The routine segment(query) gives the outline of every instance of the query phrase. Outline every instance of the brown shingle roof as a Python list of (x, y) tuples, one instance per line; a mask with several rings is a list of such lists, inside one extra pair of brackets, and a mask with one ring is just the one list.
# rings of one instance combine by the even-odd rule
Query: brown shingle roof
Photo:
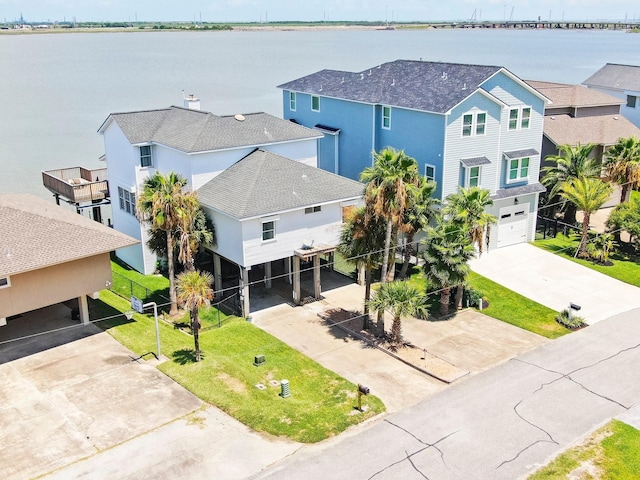
[(597, 106), (620, 105), (624, 103), (621, 99), (612, 96), (580, 85), (576, 85), (528, 80), (526, 82), (553, 102), (552, 108), (567, 107), (582, 107)]
[(568, 115), (554, 115), (544, 117), (544, 135), (557, 145), (572, 145), (592, 143), (608, 146), (614, 144), (621, 138), (627, 138), (633, 136), (640, 137), (640, 129), (621, 115), (607, 115), (577, 118), (573, 118)]
[(32, 195), (16, 194), (0, 194), (0, 229), (3, 235), (0, 241), (0, 277), (34, 270), (112, 251), (116, 249), (137, 244), (139, 241), (94, 221)]

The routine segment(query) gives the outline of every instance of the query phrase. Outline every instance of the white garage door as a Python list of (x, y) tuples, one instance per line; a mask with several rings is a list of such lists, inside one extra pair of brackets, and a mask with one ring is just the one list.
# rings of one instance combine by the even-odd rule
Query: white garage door
[(498, 220), (498, 226), (497, 247), (499, 248), (527, 241), (528, 209), (528, 205), (522, 206), (513, 206), (501, 208)]

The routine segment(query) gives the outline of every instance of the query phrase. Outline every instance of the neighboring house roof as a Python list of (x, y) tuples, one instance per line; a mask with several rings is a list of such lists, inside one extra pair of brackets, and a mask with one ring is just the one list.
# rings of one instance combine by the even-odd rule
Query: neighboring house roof
[(139, 243), (139, 241), (108, 227), (32, 195), (20, 194), (0, 194), (0, 225), (3, 233), (0, 245), (0, 276), (17, 274), (97, 255)]
[(293, 160), (262, 150), (257, 149), (228, 168), (198, 189), (198, 198), (202, 204), (238, 219), (245, 219), (332, 202), (361, 197), (364, 191), (363, 184)]
[(621, 105), (625, 103), (620, 99), (593, 89), (578, 85), (526, 80), (526, 83), (548, 98), (553, 102), (553, 108), (572, 107), (589, 107), (598, 106)]
[(403, 60), (395, 60), (358, 73), (330, 70), (323, 70), (278, 86), (281, 89), (372, 104), (377, 104), (402, 107), (438, 113), (446, 113), (478, 89), (487, 80), (500, 71), (506, 71), (503, 67)]
[(157, 143), (188, 153), (192, 153), (248, 146), (253, 146), (322, 137), (321, 133), (265, 113), (254, 113), (231, 116), (218, 116), (208, 112), (187, 109), (175, 106), (165, 109), (111, 114), (98, 131), (102, 134), (111, 121), (115, 121), (131, 144)]
[(617, 90), (640, 91), (640, 66), (616, 64), (607, 63), (607, 64), (583, 82), (583, 85), (612, 89)]
[(535, 193), (541, 193), (546, 191), (546, 188), (542, 184), (538, 183), (534, 183), (525, 185), (503, 189), (499, 189), (493, 194), (491, 196), (492, 199), (497, 200), (505, 198), (510, 198), (515, 197), (519, 195), (525, 195)]
[(615, 144), (621, 138), (627, 138), (633, 136), (640, 137), (640, 129), (621, 115), (604, 115), (574, 118), (568, 115), (554, 115), (544, 117), (544, 134), (556, 145), (572, 145), (593, 143), (606, 146)]

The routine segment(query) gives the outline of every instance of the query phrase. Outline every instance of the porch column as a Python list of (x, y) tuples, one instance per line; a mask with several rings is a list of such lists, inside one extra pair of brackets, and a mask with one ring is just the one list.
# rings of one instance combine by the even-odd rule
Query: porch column
[(292, 278), (292, 274), (291, 257), (288, 257), (284, 259), (284, 267), (286, 276), (285, 278), (286, 282), (290, 285), (293, 283)]
[(300, 291), (300, 259), (297, 255), (293, 255), (293, 286), (294, 284), (293, 293), (293, 299), (295, 304), (301, 304)]
[(272, 266), (271, 262), (266, 262), (264, 265), (265, 279), (264, 283), (266, 288), (270, 289), (272, 285), (271, 275), (272, 277)]
[(83, 325), (88, 325), (90, 322), (87, 299), (86, 295), (81, 295), (78, 299), (79, 312), (80, 316), (80, 320)]
[(219, 254), (213, 253), (214, 286), (215, 298), (217, 300), (222, 297), (222, 282), (221, 259)]
[(241, 271), (241, 301), (242, 313), (243, 317), (248, 317), (250, 313), (249, 283), (249, 277), (247, 268), (240, 267)]
[(314, 295), (316, 299), (320, 299), (321, 295), (321, 285), (320, 278), (321, 280), (320, 260), (320, 256), (321, 255), (317, 254), (313, 256), (313, 261), (314, 283)]

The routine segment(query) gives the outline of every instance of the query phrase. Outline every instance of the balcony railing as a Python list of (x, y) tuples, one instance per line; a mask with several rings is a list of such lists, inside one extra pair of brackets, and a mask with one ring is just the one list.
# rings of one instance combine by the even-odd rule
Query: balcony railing
[(80, 167), (73, 167), (61, 169), (45, 171), (42, 172), (43, 180), (43, 185), (51, 192), (73, 203), (94, 202), (103, 200), (109, 197), (107, 174), (107, 168), (91, 170)]

